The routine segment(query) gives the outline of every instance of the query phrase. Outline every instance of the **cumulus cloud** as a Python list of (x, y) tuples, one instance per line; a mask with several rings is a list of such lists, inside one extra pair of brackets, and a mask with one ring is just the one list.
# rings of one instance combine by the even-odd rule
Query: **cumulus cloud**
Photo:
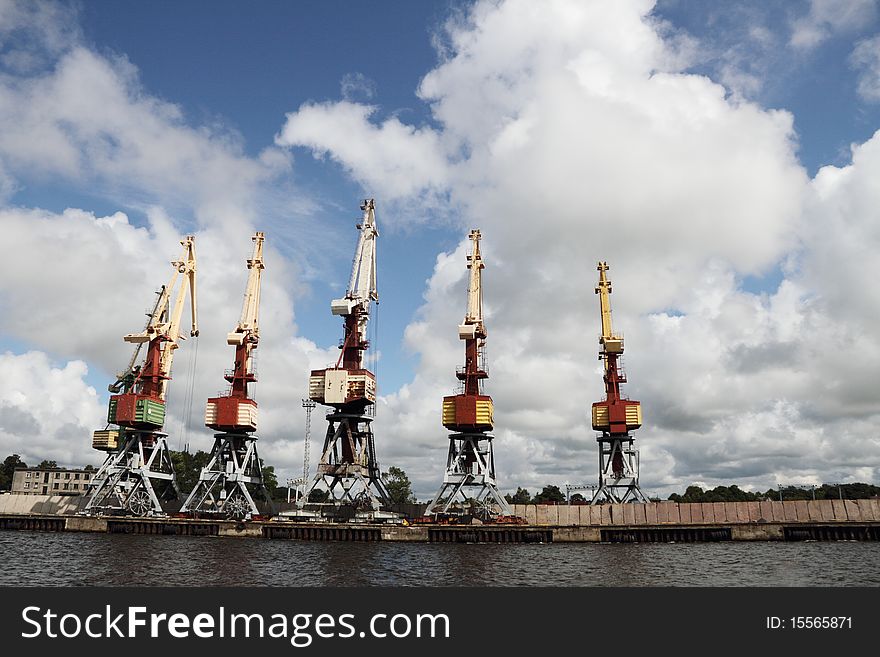
[[(597, 359), (598, 309), (594, 294), (596, 259), (610, 261), (616, 323), (627, 336), (628, 394), (643, 401), (646, 424), (638, 434), (646, 487), (670, 492), (696, 479), (764, 487), (794, 478), (841, 478), (850, 471), (854, 452), (862, 455), (861, 472), (877, 472), (880, 456), (869, 423), (880, 414), (880, 403), (868, 393), (877, 339), (855, 328), (871, 319), (880, 306), (872, 293), (842, 294), (847, 279), (833, 275), (832, 256), (841, 257), (867, 281), (861, 260), (851, 256), (876, 245), (867, 181), (875, 168), (868, 144), (854, 154), (853, 172), (827, 169), (811, 182), (797, 159), (791, 114), (741, 100), (707, 77), (682, 72), (681, 52), (651, 17), (652, 2), (614, 3), (551, 2), (538, 5), (515, 1), (479, 4), (447, 25), (440, 63), (422, 79), (418, 93), (431, 106), (433, 125), (411, 126), (377, 116), (372, 107), (348, 102), (310, 104), (289, 115), (279, 143), (306, 148), (339, 161), (355, 179), (399, 195), (435, 190), (460, 209), (459, 230), (480, 226), (484, 237), (485, 291), (491, 372), (487, 387), (496, 402), (496, 452), (503, 486), (595, 479), (595, 442), (586, 418), (590, 403), (603, 395)], [(423, 496), (441, 475), (446, 444), (439, 420), (440, 398), (450, 392), (462, 352), (454, 330), (464, 310), (464, 240), (454, 252), (439, 257), (421, 309), (406, 333), (407, 345), (422, 359), (415, 381), (384, 399), (385, 435), (377, 438), (379, 446), (412, 473)], [(741, 287), (745, 276), (760, 278), (777, 269), (785, 275), (778, 288), (752, 294)], [(405, 183), (388, 163), (402, 153), (413, 162), (430, 161)], [(834, 221), (857, 229), (835, 231), (828, 249), (827, 204), (843, 206)], [(856, 324), (837, 325), (836, 307), (844, 305)], [(848, 336), (842, 352), (827, 349), (839, 333)], [(854, 21), (840, 19), (834, 29), (843, 29)], [(840, 367), (841, 352), (850, 357), (846, 369)]]
[(831, 0), (811, 0), (807, 14), (796, 18), (792, 24), (792, 32), (789, 43), (792, 47), (803, 50), (811, 50), (836, 34), (852, 32), (871, 21), (876, 14), (877, 8), (877, 0), (849, 0), (842, 2)]
[(0, 441), (6, 453), (18, 453), (28, 465), (35, 465), (45, 459), (81, 466), (97, 461), (88, 440), (83, 440), (106, 418), (106, 411), (95, 390), (83, 381), (89, 370), (82, 360), (67, 361), (62, 367), (52, 363), (44, 353), (30, 352), (18, 355), (7, 352), (0, 355), (0, 432)]
[(31, 73), (39, 70), (50, 64), (55, 57), (81, 38), (81, 33), (74, 7), (60, 3), (31, 3), (18, 0), (0, 0), (0, 64), (18, 73)]
[[(199, 263), (202, 336), (179, 350), (169, 401), (169, 428), (191, 425), (205, 449), (210, 439), (201, 426), (201, 403), (220, 388), (231, 353), (223, 338), (236, 319), (258, 199), (290, 166), (289, 149), (300, 148), (335, 162), (382, 203), (407, 204), (452, 222), (463, 238), (455, 248), (438, 254), (423, 300), (403, 338), (419, 364), (414, 380), (380, 399), (374, 426), (380, 464), (402, 466), (423, 499), (440, 483), (448, 440), (440, 423), (440, 399), (454, 389), (463, 354), (456, 332), (465, 306), (467, 230), (478, 226), (483, 232), (485, 307), (490, 375), (486, 388), (496, 403), (496, 455), (502, 488), (596, 480), (596, 444), (588, 420), (589, 405), (602, 396), (595, 266), (599, 259), (610, 262), (615, 326), (627, 336), (627, 393), (643, 402), (645, 425), (638, 433), (645, 489), (669, 493), (691, 483), (734, 483), (763, 488), (779, 483), (877, 478), (880, 451), (875, 430), (880, 408), (872, 387), (880, 359), (876, 330), (880, 299), (865, 282), (877, 277), (876, 181), (880, 168), (880, 136), (854, 148), (850, 166), (825, 168), (811, 181), (797, 160), (792, 114), (743, 100), (709, 77), (686, 72), (699, 55), (654, 18), (650, 1), (616, 2), (479, 2), (447, 23), (437, 64), (421, 81), (417, 94), (431, 108), (431, 123), (416, 126), (382, 114), (381, 106), (343, 97), (339, 102), (309, 102), (289, 114), (273, 145), (257, 158), (247, 157), (233, 131), (190, 128), (181, 109), (146, 93), (126, 59), (99, 56), (75, 41), (58, 49), (54, 66), (37, 77), (15, 72), (0, 80), (0, 167), (9, 190), (19, 177), (39, 175), (97, 185), (104, 194), (142, 200), (146, 221), (135, 224), (123, 211), (106, 217), (73, 208), (61, 213), (6, 207), (0, 215), (7, 239), (0, 247), (0, 295), (5, 307), (30, 309), (0, 316), (0, 331), (56, 358), (113, 374), (128, 358), (121, 335), (137, 329), (154, 288), (166, 281), (183, 227), (195, 230)], [(277, 250), (269, 236), (259, 357), (262, 456), (290, 473), (300, 468), (302, 409), (308, 370), (332, 362), (336, 353), (297, 335), (294, 310), (300, 264)], [(69, 431), (51, 424), (52, 412), (18, 399), (4, 399), (1, 420), (18, 433)], [(89, 391), (85, 370), (39, 354), (42, 373), (57, 369), (79, 408), (100, 408), (104, 392)], [(757, 293), (744, 290), (743, 280), (781, 271), (782, 282)], [(83, 410), (75, 431), (86, 444), (95, 420)], [(188, 369), (194, 369), (192, 414), (184, 415)], [(12, 354), (0, 380), (21, 370)], [(70, 447), (59, 438), (53, 454)]]
[(857, 42), (850, 56), (850, 63), (858, 72), (857, 92), (861, 98), (869, 102), (880, 102), (880, 34), (876, 36)]
[(254, 214), (256, 190), (290, 165), (282, 153), (257, 159), (244, 157), (233, 133), (189, 128), (179, 107), (143, 93), (135, 67), (122, 57), (109, 59), (76, 44), (62, 54), (50, 74), (39, 76), (8, 76), (0, 79), (0, 156), (7, 169), (13, 168), (22, 175), (63, 177), (82, 184), (90, 180), (103, 188), (103, 193), (124, 201), (131, 206), (146, 205), (159, 199), (168, 207), (194, 213), (196, 221), (214, 223), (242, 223)]
[[(289, 403), (305, 395), (309, 368), (325, 365), (335, 355), (296, 335), (294, 299), (303, 289), (301, 274), (307, 263), (291, 262), (291, 254), (303, 256), (303, 248), (284, 240), (284, 231), (295, 230), (300, 238), (312, 233), (302, 217), (314, 203), (304, 196), (294, 204), (284, 197), (294, 189), (288, 178), (292, 161), (287, 151), (270, 145), (256, 157), (246, 156), (236, 131), (222, 126), (192, 126), (180, 107), (151, 95), (140, 83), (136, 67), (122, 56), (97, 53), (82, 44), (74, 13), (53, 4), (0, 3), (0, 31), (5, 55), (24, 43), (42, 58), (39, 70), (3, 58), (0, 87), (0, 187), (9, 199), (19, 185), (37, 182), (51, 186), (60, 182), (116, 204), (121, 210), (105, 217), (76, 207), (56, 213), (37, 208), (3, 207), (0, 212), (4, 238), (0, 244), (0, 303), (5, 310), (0, 325), (3, 342), (33, 350), (22, 356), (11, 354), (0, 363), (0, 379), (20, 393), (2, 416), (15, 431), (0, 436), (1, 449), (55, 457), (63, 464), (80, 465), (90, 451), (91, 432), (103, 425), (104, 413), (71, 412), (66, 423), (60, 423), (64, 404), (76, 409), (106, 406), (106, 386), (128, 361), (132, 347), (121, 340), (124, 334), (141, 330), (155, 290), (169, 281), (182, 234), (196, 234), (201, 338), (184, 342), (176, 355), (169, 392), (167, 429), (176, 448), (188, 439), (194, 450), (211, 446), (202, 416), (204, 400), (224, 388), (223, 371), (231, 365), (232, 352), (224, 337), (237, 321), (247, 273), (244, 262), (251, 252), (254, 229), (267, 231), (266, 260), (261, 313), (266, 326), (262, 333), (260, 379), (256, 392), (261, 403), (262, 452), (281, 469), (297, 466), (301, 459), (300, 431), (303, 410)], [(332, 232), (326, 229), (313, 240), (296, 240), (325, 251)], [(97, 392), (86, 381), (104, 381)], [(124, 208), (143, 216), (134, 222)], [(41, 379), (43, 398), (34, 402)], [(32, 442), (27, 431), (40, 433)]]
[(445, 164), (436, 133), (428, 128), (416, 128), (403, 124), (394, 116), (377, 126), (368, 120), (377, 111), (376, 107), (346, 100), (335, 103), (307, 103), (296, 112), (288, 115), (286, 123), (276, 139), (276, 143), (283, 146), (299, 145), (310, 147), (317, 157), (327, 155), (344, 166), (365, 189), (373, 190), (377, 196), (391, 201), (404, 197), (411, 197), (419, 193), (429, 193), (443, 185)]

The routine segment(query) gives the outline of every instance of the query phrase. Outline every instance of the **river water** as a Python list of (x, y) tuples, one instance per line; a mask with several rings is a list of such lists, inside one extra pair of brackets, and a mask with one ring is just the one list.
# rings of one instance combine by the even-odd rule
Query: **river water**
[(216, 537), (155, 536), (1, 531), (0, 536), (0, 585), (11, 586), (142, 586), (526, 586), (880, 586), (880, 542), (744, 542), (656, 544), (596, 544), (496, 545), (314, 542)]

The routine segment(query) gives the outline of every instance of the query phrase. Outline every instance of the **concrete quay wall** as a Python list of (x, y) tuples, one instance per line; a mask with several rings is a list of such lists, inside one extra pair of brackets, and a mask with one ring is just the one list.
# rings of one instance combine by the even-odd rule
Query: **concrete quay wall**
[[(834, 500), (691, 503), (672, 502), (589, 505), (512, 505), (514, 515), (524, 518), (529, 525), (568, 527), (668, 525), (706, 525), (756, 523), (775, 523), (880, 522), (880, 499)], [(64, 496), (5, 494), (0, 496), (0, 514), (75, 515), (85, 501), (84, 496)]]
[(696, 503), (680, 503), (672, 502), (589, 505), (512, 505), (514, 515), (524, 518), (528, 524), (565, 527), (598, 527), (676, 525), (725, 525), (759, 523), (829, 523), (850, 522), (869, 523), (880, 522), (880, 499), (842, 500), (829, 500)]
[(78, 499), (38, 499), (44, 496), (4, 495), (0, 515), (0, 529), (257, 538), (330, 541), (360, 541), (494, 543), (600, 542), (783, 541), (792, 540), (880, 540), (880, 500), (840, 500), (732, 503), (682, 504), (671, 502), (619, 505), (514, 505), (514, 513), (526, 519), (526, 524), (488, 524), (452, 525), (421, 524), (407, 525), (317, 522), (298, 523), (280, 519), (241, 522), (223, 519), (164, 518), (140, 518), (128, 516), (77, 516)]
[(31, 514), (54, 515), (74, 515), (85, 502), (85, 497), (80, 495), (67, 496), (57, 495), (40, 495), (7, 493), (0, 495), (0, 514)]

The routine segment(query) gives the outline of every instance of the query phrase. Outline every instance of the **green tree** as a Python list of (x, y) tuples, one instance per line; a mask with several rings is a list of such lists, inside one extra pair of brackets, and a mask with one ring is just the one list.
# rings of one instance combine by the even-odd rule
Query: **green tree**
[(531, 496), (528, 490), (518, 486), (516, 493), (512, 495), (508, 494), (505, 495), (506, 501), (511, 504), (529, 504), (531, 501)]
[(548, 485), (543, 488), (543, 490), (534, 497), (533, 501), (535, 504), (560, 503), (564, 503), (566, 498), (557, 485)]
[(382, 474), (382, 478), (388, 492), (390, 501), (393, 504), (415, 503), (416, 499), (412, 492), (410, 479), (402, 469), (392, 466), (386, 472)]
[(309, 493), (308, 498), (308, 503), (323, 503), (327, 501), (330, 496), (329, 491), (315, 488)]
[(725, 502), (748, 501), (757, 501), (764, 498), (764, 494), (744, 491), (734, 484), (730, 486), (718, 486), (710, 490), (704, 491), (701, 487), (694, 485), (688, 486), (684, 494), (680, 495), (676, 493), (671, 494), (668, 499), (675, 502), (693, 503), (706, 502)]
[(569, 501), (573, 504), (583, 504), (587, 502), (586, 498), (580, 493), (576, 493), (572, 495)]
[(37, 467), (41, 469), (48, 469), (59, 468), (58, 463), (54, 460), (42, 460)]
[(189, 494), (197, 484), (202, 470), (207, 464), (210, 458), (209, 454), (200, 450), (193, 454), (187, 451), (171, 451), (170, 455), (177, 483), (184, 495)]
[(274, 466), (268, 466), (262, 463), (262, 473), (264, 484), (270, 496), (274, 500), (282, 501), (286, 499), (286, 489), (284, 488), (279, 489), (277, 477)]
[(23, 462), (18, 454), (12, 454), (6, 458), (0, 466), (0, 490), (7, 490), (11, 489), (12, 480), (15, 469), (27, 467), (26, 463)]
[(880, 496), (880, 487), (865, 483), (850, 483), (841, 485), (831, 484), (824, 484), (816, 489), (816, 499), (836, 499), (841, 497), (844, 499), (863, 499)]

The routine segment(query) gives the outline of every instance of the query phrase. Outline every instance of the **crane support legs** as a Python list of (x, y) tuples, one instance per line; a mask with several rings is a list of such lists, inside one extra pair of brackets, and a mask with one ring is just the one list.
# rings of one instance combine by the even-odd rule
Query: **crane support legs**
[(649, 502), (639, 487), (639, 453), (633, 446), (634, 438), (628, 434), (603, 434), (596, 439), (599, 444), (599, 486), (590, 502), (595, 505), (601, 501), (613, 503), (640, 502)]
[(198, 483), (192, 491), (180, 511), (217, 514), (236, 519), (248, 519), (260, 513), (253, 496), (257, 492), (268, 504), (270, 513), (275, 514), (275, 509), (264, 481), (260, 459), (257, 450), (257, 437), (247, 434), (215, 433), (215, 440), (208, 464), (202, 469)]
[(450, 444), (443, 482), (438, 492), (428, 505), (425, 514), (427, 516), (449, 512), (455, 502), (478, 505), (485, 516), (512, 515), (512, 509), (498, 490), (496, 480), (492, 436), (480, 433), (469, 434), (463, 433), (450, 434)]
[(303, 507), (312, 491), (323, 489), (329, 492), (329, 500), (338, 506), (349, 505), (360, 511), (379, 511), (382, 506), (390, 506), (390, 499), (381, 478), (371, 426), (373, 418), (369, 415), (339, 412), (332, 412), (327, 415), (328, 428), (316, 474), (300, 500), (299, 507)]
[[(175, 499), (180, 496), (166, 440), (166, 434), (137, 431), (126, 432), (122, 449), (109, 453), (92, 482), (86, 505), (82, 512), (86, 514), (112, 513), (131, 514), (139, 516), (162, 516), (166, 515), (159, 501), (173, 491)], [(157, 494), (154, 482), (159, 484), (159, 493)]]

